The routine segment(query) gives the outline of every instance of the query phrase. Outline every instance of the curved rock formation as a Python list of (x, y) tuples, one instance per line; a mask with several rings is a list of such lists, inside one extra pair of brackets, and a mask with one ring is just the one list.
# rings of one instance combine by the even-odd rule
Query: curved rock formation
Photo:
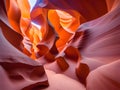
[(120, 90), (120, 81), (119, 77), (120, 75), (119, 71), (120, 65), (120, 29), (120, 0), (36, 0), (35, 6), (30, 10), (29, 0), (1, 0), (0, 3), (0, 56), (0, 82), (0, 88), (3, 90), (65, 90), (102, 90)]

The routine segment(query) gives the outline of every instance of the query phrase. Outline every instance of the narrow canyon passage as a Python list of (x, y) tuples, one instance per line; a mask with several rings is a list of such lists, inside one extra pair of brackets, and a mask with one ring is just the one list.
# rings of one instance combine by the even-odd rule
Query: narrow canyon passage
[(120, 0), (34, 0), (34, 2), (31, 0), (1, 0), (0, 3), (0, 77), (0, 89), (3, 90), (87, 90), (120, 90), (120, 74), (119, 70), (120, 66), (120, 4)]

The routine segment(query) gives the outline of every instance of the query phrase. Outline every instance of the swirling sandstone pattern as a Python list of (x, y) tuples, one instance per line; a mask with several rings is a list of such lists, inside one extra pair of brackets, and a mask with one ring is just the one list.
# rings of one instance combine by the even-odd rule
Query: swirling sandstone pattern
[(36, 0), (36, 4), (30, 12), (30, 5), (28, 0), (1, 0), (0, 3), (0, 65), (0, 89), (3, 90), (86, 90), (120, 90), (120, 74), (119, 70), (120, 66), (120, 4), (120, 0)]

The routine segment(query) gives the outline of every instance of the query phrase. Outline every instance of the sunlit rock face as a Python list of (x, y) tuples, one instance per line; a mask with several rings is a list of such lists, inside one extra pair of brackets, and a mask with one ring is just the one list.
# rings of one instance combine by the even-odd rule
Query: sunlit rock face
[(1, 0), (0, 3), (0, 65), (0, 89), (3, 90), (87, 90), (120, 90), (120, 74), (119, 70), (120, 66), (120, 4), (120, 0), (35, 0), (35, 4), (32, 9), (29, 3), (30, 0)]

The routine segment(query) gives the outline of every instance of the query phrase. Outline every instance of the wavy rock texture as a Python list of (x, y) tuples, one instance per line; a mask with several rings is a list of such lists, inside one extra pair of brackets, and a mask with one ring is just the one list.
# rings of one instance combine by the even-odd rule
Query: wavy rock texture
[(119, 77), (120, 75), (119, 71), (120, 65), (120, 12), (120, 0), (36, 0), (36, 4), (30, 12), (31, 7), (28, 0), (1, 0), (0, 3), (0, 65), (0, 82), (0, 86), (1, 90), (86, 90), (120, 90), (120, 81)]

